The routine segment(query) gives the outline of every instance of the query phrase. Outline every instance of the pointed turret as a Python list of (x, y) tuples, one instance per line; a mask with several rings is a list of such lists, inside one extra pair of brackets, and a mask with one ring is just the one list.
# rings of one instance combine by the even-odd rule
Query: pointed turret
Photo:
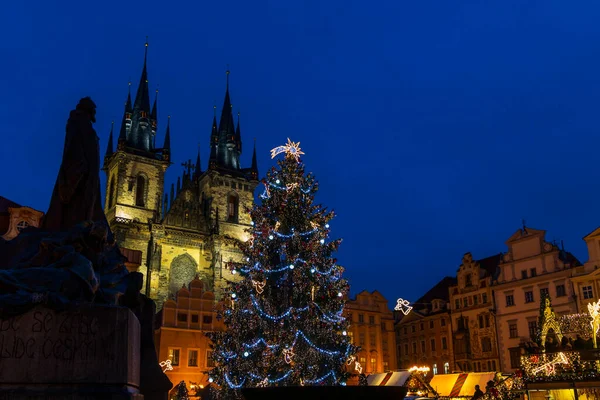
[(238, 151), (241, 155), (242, 149), (241, 133), (240, 128), (240, 114), (238, 111), (238, 118), (235, 137), (235, 143)]
[(210, 144), (210, 148), (209, 169), (213, 169), (216, 168), (218, 162), (217, 157), (219, 142), (218, 130), (216, 118), (216, 105), (213, 105), (214, 112), (212, 126)]
[(177, 197), (180, 193), (181, 189), (181, 179), (182, 178), (178, 177), (177, 182), (177, 193), (176, 191)]
[(200, 177), (202, 171), (201, 170), (200, 150), (200, 146), (198, 144), (198, 150), (196, 163), (195, 168), (194, 178), (196, 179), (199, 177)]
[(132, 107), (131, 100), (131, 81), (128, 84), (128, 94), (124, 109), (124, 113), (122, 119), (118, 140), (118, 145), (121, 149), (125, 144), (127, 140), (127, 134), (130, 128), (131, 124)]
[(157, 105), (158, 93), (159, 93), (158, 89), (156, 90), (155, 99), (153, 105), (152, 110), (150, 115), (152, 120), (157, 121)]
[(252, 160), (251, 173), (252, 178), (256, 180), (258, 179), (258, 168), (257, 164), (256, 145), (256, 139), (254, 139), (254, 147)]
[(109, 135), (108, 142), (105, 155), (105, 162), (106, 164), (106, 160), (112, 156), (113, 152), (113, 135), (114, 125), (114, 121), (112, 121), (111, 128)]
[(163, 157), (164, 160), (169, 161), (170, 157), (170, 152), (171, 148), (170, 141), (170, 120), (171, 116), (169, 114), (168, 118), (165, 136), (162, 153)]
[(174, 185), (172, 182), (170, 190), (170, 205), (172, 208), (173, 203), (175, 199), (175, 196)]

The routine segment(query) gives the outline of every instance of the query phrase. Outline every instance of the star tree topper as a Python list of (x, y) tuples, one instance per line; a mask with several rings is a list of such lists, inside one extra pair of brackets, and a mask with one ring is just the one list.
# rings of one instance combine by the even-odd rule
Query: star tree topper
[(299, 146), (301, 142), (293, 143), (288, 137), (288, 142), (283, 146), (279, 146), (271, 150), (271, 157), (272, 159), (279, 154), (286, 153), (286, 156), (290, 156), (295, 158), (297, 162), (300, 156), (306, 153), (302, 152)]

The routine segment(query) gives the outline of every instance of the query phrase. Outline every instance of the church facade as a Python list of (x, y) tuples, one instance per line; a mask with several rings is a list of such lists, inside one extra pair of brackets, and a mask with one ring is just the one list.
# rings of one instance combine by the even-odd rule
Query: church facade
[(113, 143), (113, 129), (110, 134), (103, 167), (107, 177), (105, 212), (118, 245), (124, 249), (141, 253), (141, 264), (138, 271), (144, 274), (145, 293), (157, 302), (158, 307), (197, 277), (204, 283), (206, 291), (213, 291), (219, 297), (228, 280), (236, 279), (228, 267), (229, 262), (240, 262), (242, 256), (236, 245), (237, 240), (246, 241), (249, 236), (246, 231), (250, 226), (250, 215), (245, 211), (253, 206), (255, 189), (258, 184), (258, 172), (255, 148), (250, 168), (241, 168), (242, 143), (239, 118), (235, 126), (228, 81), (221, 116), (217, 125), (216, 106), (210, 136), (210, 157), (207, 168), (203, 171), (199, 152), (195, 164), (190, 160), (182, 164), (184, 172), (167, 192), (165, 185), (165, 172), (172, 165), (170, 121), (167, 121), (162, 148), (156, 146), (157, 126), (157, 98), (151, 108), (148, 85), (147, 45), (142, 73), (134, 102), (128, 94), (115, 150)]

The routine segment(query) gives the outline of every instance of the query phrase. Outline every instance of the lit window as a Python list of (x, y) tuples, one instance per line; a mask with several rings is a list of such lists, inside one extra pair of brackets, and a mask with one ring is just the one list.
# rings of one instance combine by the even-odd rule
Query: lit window
[(585, 286), (582, 288), (583, 294), (583, 298), (586, 299), (592, 299), (593, 297), (593, 295), (592, 286)]
[(238, 218), (238, 198), (237, 196), (232, 194), (228, 196), (228, 206), (227, 210), (228, 214), (228, 218), (227, 218), (229, 222), (237, 222)]
[(196, 350), (189, 350), (188, 355), (188, 366), (191, 367), (197, 367), (198, 365), (198, 351)]
[(529, 321), (528, 324), (529, 334), (532, 339), (536, 337), (537, 333), (537, 321)]
[(347, 332), (350, 340), (350, 343), (353, 344), (354, 342), (353, 333), (354, 332), (351, 331)]
[(215, 365), (213, 358), (213, 352), (209, 350), (208, 350), (206, 354), (207, 359), (206, 366), (210, 368), (214, 367)]
[(372, 357), (371, 360), (371, 372), (375, 372), (377, 368), (377, 359)]
[(518, 336), (518, 332), (517, 325), (516, 323), (512, 323), (510, 324), (509, 325), (509, 337), (512, 338), (517, 338)]
[(168, 353), (168, 357), (171, 361), (171, 365), (175, 366), (179, 366), (180, 358), (180, 349), (170, 348)]
[(438, 373), (437, 364), (434, 363), (433, 366), (433, 375), (437, 375)]
[(507, 307), (512, 306), (514, 306), (514, 298), (512, 294), (508, 295), (506, 295), (506, 305)]
[(449, 367), (449, 363), (447, 362), (445, 363), (444, 364), (444, 374), (448, 374), (450, 371)]
[(534, 298), (533, 293), (532, 291), (526, 291), (525, 294), (525, 302), (528, 303), (534, 302)]

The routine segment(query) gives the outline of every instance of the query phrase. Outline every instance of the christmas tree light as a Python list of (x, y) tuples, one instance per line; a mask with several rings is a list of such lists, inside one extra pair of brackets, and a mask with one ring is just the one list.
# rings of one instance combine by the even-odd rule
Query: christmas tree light
[[(274, 149), (272, 155), (285, 154), (269, 172), (263, 182), (265, 189), (260, 197), (262, 201), (251, 210), (252, 223), (247, 231), (251, 236), (248, 242), (238, 244), (246, 261), (241, 265), (232, 266), (242, 280), (230, 283), (226, 291), (230, 299), (221, 315), (227, 327), (226, 332), (212, 332), (208, 334), (213, 344), (212, 358), (216, 366), (210, 373), (210, 380), (220, 388), (219, 394), (228, 398), (239, 396), (239, 389), (246, 387), (318, 385), (343, 385), (353, 368), (347, 368), (355, 359), (356, 348), (347, 334), (349, 322), (343, 315), (345, 299), (350, 287), (342, 275), (344, 270), (332, 256), (342, 240), (329, 240), (330, 221), (335, 214), (313, 201), (319, 186), (313, 175), (304, 173), (304, 165), (299, 158), (302, 153), (298, 144), (288, 140), (288, 144)], [(356, 370), (362, 369), (357, 362)]]

